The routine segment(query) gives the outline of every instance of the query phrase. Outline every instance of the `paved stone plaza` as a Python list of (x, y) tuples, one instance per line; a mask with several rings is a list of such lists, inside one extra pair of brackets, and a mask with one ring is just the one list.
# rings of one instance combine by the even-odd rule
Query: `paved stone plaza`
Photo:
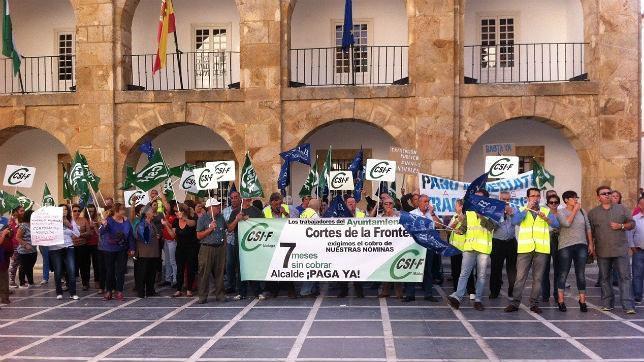
[[(629, 317), (618, 307), (612, 312), (599, 311), (599, 288), (593, 287), (597, 270), (595, 265), (589, 267), (589, 313), (581, 313), (574, 297), (567, 300), (568, 312), (560, 313), (553, 302), (545, 306), (543, 315), (532, 314), (524, 307), (517, 313), (507, 314), (500, 309), (507, 304), (505, 298), (485, 302), (486, 310), (478, 313), (466, 300), (459, 311), (454, 311), (445, 303), (445, 294), (451, 292), (451, 282), (444, 282), (444, 288), (435, 287), (442, 299), (439, 303), (424, 302), (420, 291), (416, 302), (405, 304), (393, 298), (377, 299), (375, 289), (366, 289), (367, 298), (333, 298), (335, 291), (325, 284), (322, 295), (316, 299), (290, 300), (284, 297), (262, 301), (250, 300), (196, 305), (196, 299), (170, 298), (171, 289), (160, 289), (161, 296), (143, 300), (129, 297), (123, 302), (106, 302), (93, 292), (82, 292), (80, 301), (56, 300), (51, 279), (49, 288), (16, 289), (11, 306), (2, 306), (0, 313), (0, 361), (35, 359), (56, 360), (255, 361), (358, 361), (503, 360), (644, 360), (644, 306), (637, 306), (638, 314)], [(128, 289), (132, 288), (132, 280), (128, 279)]]

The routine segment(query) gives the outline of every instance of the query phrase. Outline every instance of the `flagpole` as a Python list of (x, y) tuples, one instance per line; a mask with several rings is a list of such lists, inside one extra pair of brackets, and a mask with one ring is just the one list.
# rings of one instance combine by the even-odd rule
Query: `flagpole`
[[(97, 201), (96, 193), (93, 188), (93, 187), (90, 182), (87, 182), (88, 185), (90, 190), (92, 193), (94, 200)], [(97, 209), (100, 213), (102, 218), (104, 218), (103, 211), (102, 213), (102, 208), (97, 207)], [(85, 209), (87, 206), (88, 205), (85, 205)]]
[(163, 163), (169, 176), (167, 177), (170, 178), (170, 184), (172, 192), (173, 192), (175, 204), (176, 204), (178, 210), (179, 206), (178, 202), (176, 199), (176, 195), (177, 195), (172, 182), (171, 177), (170, 171), (167, 164), (164, 159), (161, 148), (159, 147), (158, 149)]
[(22, 77), (22, 74), (20, 69), (18, 69), (18, 73), (19, 83), (21, 91), (21, 93), (25, 93)]
[(179, 74), (180, 86), (183, 91), (184, 88), (182, 73), (181, 56), (182, 52), (179, 49), (178, 43), (178, 39), (176, 25), (173, 33), (174, 35), (176, 53), (177, 61), (179, 69)]

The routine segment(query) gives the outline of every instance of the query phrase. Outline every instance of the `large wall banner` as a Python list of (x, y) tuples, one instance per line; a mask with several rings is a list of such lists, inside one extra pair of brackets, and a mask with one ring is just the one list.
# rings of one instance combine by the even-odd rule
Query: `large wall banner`
[(397, 218), (323, 218), (321, 219), (249, 219), (239, 223), (239, 236), (241, 275), (242, 280), (331, 281), (379, 281), (418, 282), (422, 281), (426, 250), (415, 242), (407, 232), (399, 223)]
[[(431, 175), (419, 173), (418, 176), (420, 193), (428, 195), (437, 215), (451, 215), (455, 214), (455, 203), (457, 199), (463, 198), (469, 183), (462, 182)], [(527, 188), (534, 187), (532, 180), (532, 171), (520, 174), (516, 178), (512, 178), (488, 182), (486, 187), (489, 192), (491, 197), (498, 197), (499, 191), (509, 191), (511, 195), (510, 203), (515, 207), (521, 207), (525, 205)]]

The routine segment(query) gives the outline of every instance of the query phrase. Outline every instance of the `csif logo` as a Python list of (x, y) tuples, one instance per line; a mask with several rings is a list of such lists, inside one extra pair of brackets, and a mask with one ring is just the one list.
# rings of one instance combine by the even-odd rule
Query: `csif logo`
[(143, 193), (144, 192), (140, 190), (138, 191), (137, 191), (131, 195), (129, 200), (128, 201), (128, 205), (131, 207), (136, 206), (138, 203), (140, 199), (144, 197)]
[(419, 270), (422, 266), (424, 262), (424, 259), (418, 257), (420, 253), (417, 249), (410, 249), (399, 254), (394, 260), (391, 265), (389, 272), (392, 279), (399, 280), (403, 279), (410, 275), (415, 270)]
[(213, 179), (213, 174), (212, 174), (210, 169), (206, 168), (200, 173), (198, 181), (199, 188), (203, 189), (207, 188), (209, 184)]
[(513, 163), (512, 165), (512, 160), (509, 158), (505, 157), (499, 159), (492, 164), (489, 170), (489, 176), (496, 178), (497, 177), (501, 176), (506, 172), (511, 170), (514, 165)]
[(191, 175), (185, 178), (181, 186), (183, 190), (188, 190), (192, 189), (195, 185), (195, 178), (194, 174), (191, 174)]
[(217, 162), (212, 168), (216, 177), (217, 181), (224, 177), (227, 173), (231, 171), (231, 169), (230, 165), (226, 162)]
[(393, 168), (387, 161), (381, 161), (374, 165), (370, 171), (370, 177), (373, 179), (379, 179), (383, 177), (391, 172)]
[(8, 178), (8, 182), (11, 186), (16, 185), (17, 185), (30, 178), (32, 175), (29, 171), (29, 169), (24, 167), (22, 168), (17, 169), (10, 174)]
[(163, 162), (157, 162), (142, 170), (141, 170), (137, 176), (137, 178), (141, 181), (145, 182), (146, 181), (150, 181), (155, 179), (160, 175), (162, 170), (164, 169), (164, 165)]
[(79, 180), (83, 179), (83, 174), (84, 174), (82, 166), (78, 163), (75, 163), (69, 173), (69, 183), (75, 186)]
[(340, 172), (336, 174), (335, 174), (331, 180), (331, 185), (333, 189), (337, 189), (341, 188), (344, 184), (348, 182), (350, 178), (345, 172)]
[[(240, 246), (243, 250), (248, 252), (253, 251), (257, 249), (261, 246), (261, 243), (270, 240), (274, 233), (266, 230), (269, 226), (265, 223), (258, 223), (245, 232), (241, 239)], [(248, 246), (253, 244), (255, 243), (257, 244), (253, 246)]]

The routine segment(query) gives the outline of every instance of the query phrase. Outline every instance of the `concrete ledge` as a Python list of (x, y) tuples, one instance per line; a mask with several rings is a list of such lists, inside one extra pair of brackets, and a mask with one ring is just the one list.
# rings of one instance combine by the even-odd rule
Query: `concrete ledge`
[(0, 96), (0, 107), (12, 107), (35, 106), (50, 106), (77, 105), (79, 104), (77, 92), (66, 92), (64, 93), (50, 93), (28, 94), (17, 94)]
[(191, 90), (169, 91), (119, 91), (115, 92), (115, 103), (161, 103), (184, 102), (196, 103), (197, 102), (237, 102), (244, 101), (245, 97), (244, 91), (239, 89), (217, 89), (215, 90)]
[(494, 84), (460, 84), (460, 98), (486, 97), (509, 96), (557, 96), (580, 95), (595, 95), (599, 94), (599, 83), (594, 81), (579, 81), (575, 82), (543, 83)]
[(288, 101), (291, 100), (314, 100), (337, 99), (382, 98), (407, 98), (415, 96), (415, 88), (413, 84), (408, 85), (391, 85), (369, 86), (341, 86), (319, 87), (282, 88), (282, 100)]

